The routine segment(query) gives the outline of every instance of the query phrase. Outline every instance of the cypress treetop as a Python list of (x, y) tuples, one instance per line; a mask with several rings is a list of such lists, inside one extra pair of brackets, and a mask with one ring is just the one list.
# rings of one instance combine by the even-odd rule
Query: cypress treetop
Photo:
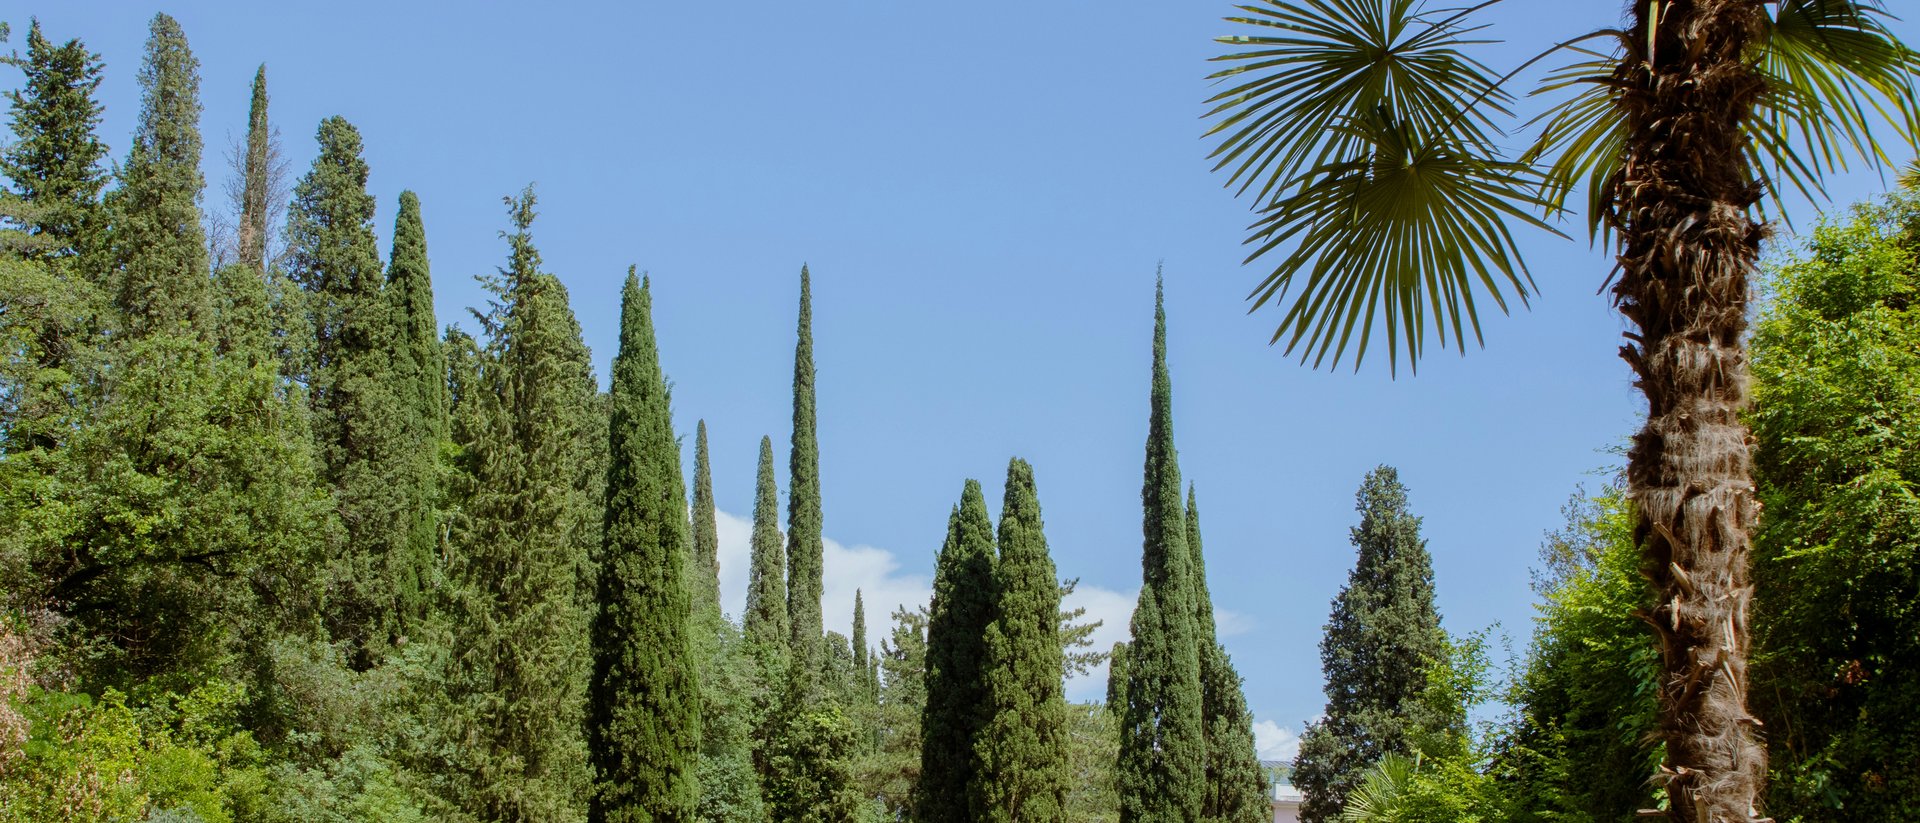
[(16, 139), (0, 155), (0, 173), (12, 182), (15, 191), (35, 212), (24, 228), (29, 234), (43, 238), (47, 252), (64, 256), (77, 252), (82, 232), (93, 216), (107, 175), (101, 164), (107, 150), (96, 134), (103, 110), (94, 97), (102, 78), (102, 61), (76, 38), (56, 46), (46, 39), (37, 20), (30, 22), (25, 57), (5, 59), (25, 74), (21, 87), (6, 94), (11, 104), (10, 127)]
[(1016, 457), (1010, 464), (998, 535), (999, 561), (995, 569), (993, 618), (985, 634), (985, 722), (974, 744), (979, 765), (969, 789), (973, 820), (1007, 823), (1065, 820), (1069, 761), (1068, 720), (1063, 692), (1064, 660), (1059, 634), (1060, 584), (1048, 552), (1031, 466)]
[(687, 530), (678, 443), (672, 432), (670, 405), (651, 318), (650, 289), (630, 269), (623, 291), (620, 349), (613, 366), (608, 474), (603, 542), (598, 571), (597, 613), (593, 626), (594, 671), (589, 699), (588, 744), (597, 777), (588, 819), (600, 823), (693, 821), (699, 794), (695, 781), (700, 731), (699, 698), (686, 627), (691, 613), (685, 581)]
[(937, 558), (928, 624), (925, 681), (926, 699), (921, 718), (921, 763), (914, 819), (922, 823), (964, 823), (970, 819), (967, 788), (978, 768), (975, 748), (985, 716), (985, 635), (993, 616), (995, 553), (993, 525), (979, 482), (970, 478), (964, 485), (961, 500), (951, 511), (947, 536)]
[(703, 418), (696, 424), (695, 477), (692, 512), (692, 532), (693, 554), (691, 567), (695, 578), (688, 584), (697, 609), (717, 609), (719, 605), (718, 548), (716, 509), (713, 493), (706, 424)]
[(791, 636), (785, 599), (785, 547), (778, 526), (778, 502), (771, 439), (763, 436), (760, 448), (751, 547), (750, 567), (743, 625), (744, 638), (751, 652), (765, 660), (785, 660), (790, 646)]
[(800, 277), (800, 296), (793, 384), (793, 432), (791, 441), (788, 528), (789, 577), (788, 584), (788, 606), (796, 676), (810, 682), (818, 677), (823, 663), (822, 589), (823, 559), (823, 530), (815, 404), (815, 371), (813, 353), (810, 274), (803, 264)]
[(192, 334), (208, 338), (212, 288), (199, 202), (203, 188), (198, 61), (193, 55), (177, 20), (159, 13), (152, 20), (139, 82), (143, 96), (129, 157), (120, 170), (121, 184), (111, 195), (113, 259), (118, 270), (113, 295), (129, 331), (136, 335), (186, 325)]
[(1294, 766), (1294, 782), (1303, 792), (1302, 820), (1318, 822), (1336, 820), (1362, 772), (1384, 754), (1410, 752), (1410, 734), (1418, 728), (1443, 726), (1443, 719), (1424, 716), (1421, 695), (1427, 687), (1429, 666), (1447, 655), (1446, 640), (1435, 605), (1431, 561), (1419, 532), (1420, 520), (1409, 512), (1406, 491), (1393, 467), (1381, 466), (1369, 473), (1356, 496), (1361, 522), (1351, 533), (1359, 557), (1346, 585), (1336, 597), (1320, 646), (1328, 699), (1324, 719), (1308, 727)]
[(854, 679), (864, 699), (871, 700), (873, 696), (868, 690), (866, 680), (869, 669), (865, 612), (862, 591), (857, 588), (852, 622), (851, 651)]
[(274, 142), (268, 116), (269, 97), (267, 92), (265, 65), (261, 64), (257, 69), (252, 85), (247, 135), (242, 163), (242, 178), (239, 225), (237, 229), (238, 263), (259, 272), (264, 272), (266, 267), (274, 155)]
[(1187, 823), (1199, 820), (1204, 787), (1205, 742), (1200, 675), (1199, 599), (1187, 536), (1180, 475), (1173, 439), (1171, 385), (1166, 359), (1166, 326), (1163, 288), (1157, 284), (1150, 411), (1143, 489), (1143, 588), (1132, 624), (1133, 636), (1127, 659), (1126, 711), (1122, 715), (1118, 782), (1122, 798), (1121, 820)]

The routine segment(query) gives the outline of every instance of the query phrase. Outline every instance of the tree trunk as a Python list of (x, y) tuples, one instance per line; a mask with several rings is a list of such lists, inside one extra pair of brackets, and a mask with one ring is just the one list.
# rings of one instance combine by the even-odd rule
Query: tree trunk
[(1615, 74), (1627, 123), (1627, 144), (1608, 216), (1620, 237), (1619, 276), (1612, 292), (1619, 310), (1639, 328), (1622, 351), (1650, 408), (1628, 454), (1627, 480), (1637, 511), (1636, 536), (1659, 601), (1647, 618), (1658, 635), (1662, 659), (1658, 717), (1666, 751), (1661, 775), (1670, 796), (1669, 819), (1691, 823), (1757, 821), (1767, 757), (1746, 704), (1747, 678), (1750, 536), (1759, 511), (1752, 479), (1749, 432), (1739, 417), (1748, 402), (1748, 362), (1743, 340), (1751, 274), (1767, 229), (1750, 215), (1762, 192), (1746, 157), (1743, 130), (1766, 83), (1751, 60), (1766, 21), (1761, 0), (1636, 0), (1627, 54)]

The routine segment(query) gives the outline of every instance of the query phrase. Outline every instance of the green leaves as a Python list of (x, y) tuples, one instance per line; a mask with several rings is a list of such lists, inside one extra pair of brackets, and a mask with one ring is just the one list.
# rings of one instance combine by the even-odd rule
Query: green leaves
[(1424, 10), (1411, 0), (1269, 0), (1269, 6), (1240, 6), (1252, 16), (1227, 19), (1275, 33), (1221, 38), (1222, 43), (1256, 48), (1215, 58), (1240, 64), (1213, 74), (1218, 80), (1252, 75), (1209, 101), (1220, 120), (1207, 134), (1223, 136), (1213, 155), (1242, 194), (1259, 182), (1260, 218), (1249, 227), (1250, 262), (1284, 247), (1305, 251), (1288, 254), (1250, 294), (1254, 310), (1296, 294), (1272, 339), (1318, 365), (1339, 362), (1352, 344), (1357, 369), (1379, 323), (1388, 339), (1390, 367), (1396, 370), (1403, 350), (1411, 366), (1422, 352), (1428, 322), (1464, 349), (1467, 328), (1481, 340), (1476, 293), (1482, 290), (1505, 312), (1509, 290), (1524, 304), (1532, 285), (1505, 221), (1510, 218), (1552, 230), (1537, 217), (1539, 176), (1529, 164), (1500, 160), (1494, 117), (1510, 117), (1508, 96), (1485, 66), (1463, 53), (1480, 27), (1461, 25), (1471, 9), (1442, 16)]
[[(1590, 237), (1600, 240), (1627, 136), (1614, 78), (1616, 66), (1647, 48), (1627, 32), (1606, 29), (1556, 45), (1536, 59), (1569, 47), (1583, 58), (1547, 74), (1533, 94), (1565, 97), (1528, 123), (1539, 129), (1526, 151), (1509, 158), (1499, 141), (1511, 98), (1488, 67), (1468, 55), (1485, 26), (1470, 23), (1471, 15), (1499, 0), (1460, 9), (1432, 9), (1414, 0), (1265, 0), (1226, 20), (1259, 32), (1218, 38), (1238, 50), (1212, 59), (1233, 64), (1211, 76), (1236, 84), (1210, 98), (1215, 164), (1238, 194), (1255, 193), (1258, 218), (1248, 228), (1249, 262), (1277, 253), (1283, 257), (1249, 294), (1253, 311), (1272, 303), (1286, 307), (1271, 341), (1315, 365), (1338, 364), (1351, 350), (1355, 369), (1383, 331), (1391, 370), (1418, 363), (1430, 325), (1443, 346), (1482, 342), (1479, 304), (1488, 298), (1504, 313), (1512, 297), (1525, 305), (1534, 286), (1510, 229), (1519, 224), (1557, 232), (1545, 219), (1564, 213), (1576, 192), (1585, 192)], [(1778, 203), (1784, 184), (1808, 196), (1821, 193), (1824, 176), (1856, 160), (1875, 167), (1895, 163), (1872, 137), (1875, 123), (1890, 123), (1907, 142), (1920, 133), (1914, 81), (1920, 58), (1890, 34), (1880, 0), (1784, 0), (1774, 6), (1756, 62), (1771, 82), (1747, 128), (1749, 163)], [(1615, 40), (1611, 52), (1575, 47), (1595, 37)]]

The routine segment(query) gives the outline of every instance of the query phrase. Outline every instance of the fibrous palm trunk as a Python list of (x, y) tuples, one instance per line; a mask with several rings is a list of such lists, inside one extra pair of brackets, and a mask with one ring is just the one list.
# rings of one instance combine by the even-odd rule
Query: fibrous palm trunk
[(1745, 152), (1744, 129), (1766, 84), (1753, 60), (1766, 21), (1762, 0), (1636, 0), (1629, 52), (1614, 75), (1628, 127), (1627, 145), (1608, 217), (1621, 237), (1620, 270), (1613, 292), (1618, 307), (1638, 328), (1622, 351), (1649, 403), (1648, 415), (1628, 454), (1628, 483), (1639, 514), (1636, 533), (1658, 601), (1647, 617), (1659, 637), (1663, 668), (1658, 701), (1670, 819), (1692, 823), (1754, 822), (1765, 771), (1765, 752), (1746, 706), (1750, 532), (1758, 515), (1751, 470), (1749, 433), (1739, 416), (1748, 401), (1748, 362), (1743, 340), (1750, 280), (1766, 230), (1751, 214), (1762, 193)]

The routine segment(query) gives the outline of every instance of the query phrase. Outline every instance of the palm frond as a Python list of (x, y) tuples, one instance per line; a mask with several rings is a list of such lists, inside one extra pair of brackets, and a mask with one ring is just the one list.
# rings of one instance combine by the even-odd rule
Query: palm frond
[(1410, 757), (1396, 753), (1389, 753), (1362, 774), (1360, 785), (1346, 795), (1340, 819), (1344, 823), (1380, 823), (1397, 817), (1406, 800), (1405, 796), (1414, 775), (1421, 765), (1418, 756)]
[(1249, 228), (1250, 262), (1286, 249), (1285, 257), (1249, 296), (1254, 310), (1295, 295), (1272, 339), (1316, 365), (1338, 364), (1351, 348), (1357, 370), (1378, 330), (1387, 338), (1390, 368), (1396, 371), (1402, 355), (1416, 365), (1429, 324), (1464, 351), (1468, 332), (1481, 341), (1478, 301), (1490, 298), (1504, 313), (1513, 299), (1524, 305), (1534, 286), (1508, 228), (1510, 220), (1541, 226), (1538, 176), (1528, 165), (1500, 159), (1496, 118), (1512, 118), (1498, 77), (1463, 51), (1481, 43), (1467, 17), (1478, 7), (1431, 12), (1415, 0), (1266, 0), (1228, 21), (1260, 28), (1263, 34), (1220, 38), (1221, 43), (1252, 48), (1214, 58), (1237, 64), (1212, 76), (1238, 83), (1210, 99), (1217, 122), (1207, 133), (1222, 138), (1212, 155), (1241, 195), (1257, 187), (1259, 218)]
[(1509, 229), (1509, 220), (1553, 231), (1535, 215), (1546, 206), (1537, 196), (1538, 174), (1527, 164), (1495, 160), (1448, 136), (1430, 137), (1381, 108), (1367, 118), (1335, 126), (1334, 132), (1365, 150), (1303, 171), (1251, 227), (1249, 263), (1290, 243), (1295, 247), (1249, 296), (1255, 310), (1298, 290), (1272, 339), (1319, 367), (1329, 359), (1337, 365), (1352, 344), (1357, 370), (1379, 325), (1385, 333), (1390, 367), (1396, 372), (1402, 353), (1416, 369), (1429, 322), (1437, 329), (1443, 348), (1450, 338), (1464, 351), (1469, 328), (1476, 343), (1482, 339), (1476, 295), (1484, 293), (1504, 312), (1509, 311), (1508, 290), (1524, 306), (1534, 286)]
[[(1220, 43), (1247, 49), (1210, 59), (1235, 64), (1212, 74), (1210, 79), (1237, 83), (1206, 101), (1214, 107), (1206, 116), (1220, 118), (1205, 134), (1222, 138), (1209, 157), (1218, 160), (1214, 170), (1230, 169), (1229, 186), (1237, 184), (1240, 195), (1258, 183), (1258, 198), (1263, 202), (1301, 170), (1335, 159), (1349, 159), (1366, 148), (1337, 128), (1383, 106), (1397, 119), (1426, 134), (1453, 132), (1464, 142), (1483, 147), (1497, 131), (1492, 116), (1511, 116), (1505, 107), (1510, 100), (1485, 66), (1462, 51), (1487, 41), (1470, 38), (1481, 27), (1461, 25), (1462, 15), (1423, 11), (1415, 0), (1265, 0), (1266, 5), (1240, 5), (1245, 15), (1226, 18), (1229, 22), (1257, 28), (1261, 33), (1217, 38)], [(1485, 100), (1484, 106), (1466, 107), (1469, 100)]]

